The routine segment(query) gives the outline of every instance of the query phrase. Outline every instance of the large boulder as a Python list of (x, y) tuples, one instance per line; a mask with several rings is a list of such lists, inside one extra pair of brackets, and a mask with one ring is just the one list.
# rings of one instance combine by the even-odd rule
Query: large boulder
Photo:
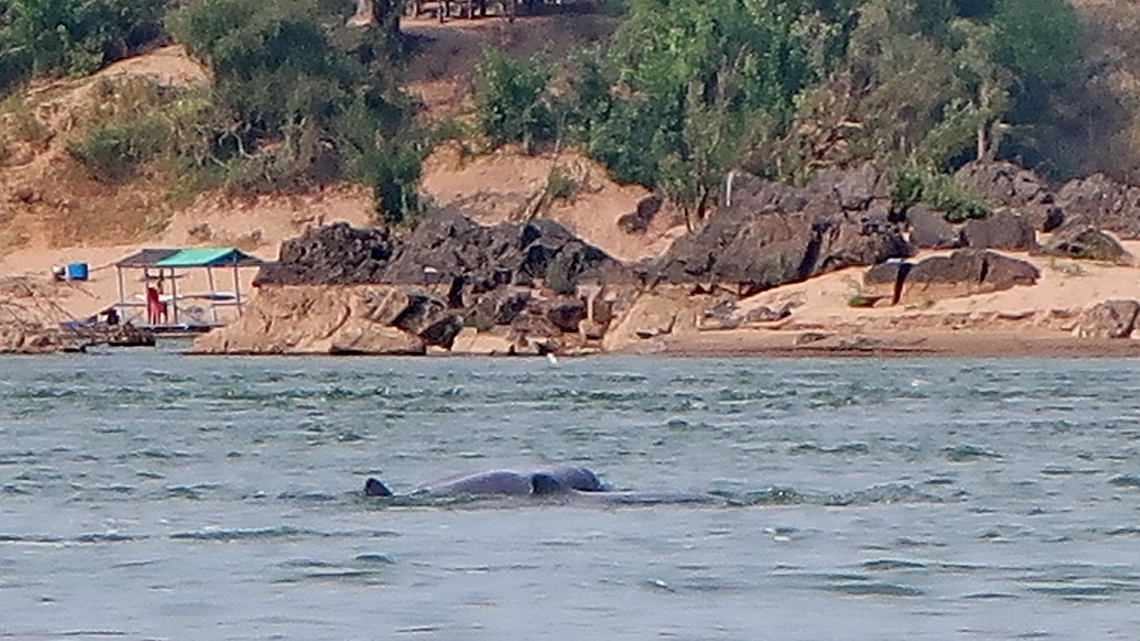
[(943, 213), (936, 211), (925, 205), (920, 203), (909, 208), (906, 213), (906, 217), (909, 228), (909, 241), (912, 246), (921, 249), (949, 249), (962, 247), (962, 233), (960, 228), (954, 226), (947, 222)]
[(1068, 225), (1057, 231), (1043, 249), (1043, 254), (1069, 258), (1110, 262), (1120, 264), (1131, 264), (1134, 258), (1117, 240), (1105, 232), (1088, 225), (1078, 223)]
[(1003, 256), (989, 251), (974, 249), (961, 249), (948, 256), (931, 257), (914, 264), (894, 262), (873, 267), (864, 276), (864, 286), (870, 294), (892, 298), (893, 303), (912, 304), (1000, 291), (1019, 285), (1034, 285), (1040, 276), (1039, 271), (1028, 262)]
[(387, 324), (391, 311), (377, 312), (379, 308), (391, 309), (399, 306), (400, 293), (390, 286), (305, 286), (265, 286), (257, 291), (238, 320), (198, 338), (193, 347), (197, 353), (283, 354), (364, 354), (403, 355), (422, 354), (426, 351), (423, 338)]
[(1044, 178), (1033, 171), (1007, 162), (973, 162), (962, 167), (956, 174), (956, 178), (995, 206), (1011, 209), (1022, 216), (1038, 231), (1048, 232), (1060, 226), (1065, 220), (1064, 211), (1056, 204), (1057, 196)]
[(962, 231), (962, 238), (967, 247), (982, 249), (1001, 249), (1019, 251), (1029, 251), (1037, 249), (1036, 233), (1032, 224), (1024, 217), (1010, 210), (999, 210), (985, 218), (968, 220)]
[(702, 228), (678, 239), (662, 257), (642, 266), (643, 276), (648, 282), (737, 284), (746, 290), (757, 291), (855, 265), (868, 265), (912, 253), (897, 224), (889, 221), (889, 198), (882, 197), (884, 178), (869, 164), (850, 172), (823, 172), (807, 188), (799, 189), (741, 174), (735, 175), (727, 206), (714, 213)]
[(1078, 332), (1081, 337), (1102, 338), (1129, 338), (1135, 328), (1137, 317), (1140, 312), (1140, 303), (1134, 300), (1111, 300), (1097, 304), (1083, 313), (1078, 327)]
[(1063, 186), (1058, 195), (1058, 200), (1069, 218), (1080, 216), (1088, 225), (1111, 232), (1120, 238), (1127, 240), (1140, 239), (1140, 187), (1126, 185), (1115, 181), (1103, 174), (1100, 173), (1072, 181)]

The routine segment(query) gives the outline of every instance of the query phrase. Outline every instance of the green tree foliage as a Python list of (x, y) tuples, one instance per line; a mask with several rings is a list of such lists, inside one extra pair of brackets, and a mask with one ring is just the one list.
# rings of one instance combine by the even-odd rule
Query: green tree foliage
[(852, 34), (844, 64), (820, 86), (808, 91), (797, 116), (799, 123), (792, 135), (822, 138), (831, 145), (795, 139), (785, 144), (801, 152), (800, 164), (845, 162), (874, 157), (896, 166), (915, 163), (935, 168), (948, 168), (975, 158), (989, 159), (1001, 155), (1003, 143), (1012, 147), (1046, 112), (1047, 96), (1080, 62), (1078, 23), (1067, 0), (868, 0), (860, 6), (858, 23)]
[(165, 10), (166, 0), (7, 0), (0, 4), (0, 89), (33, 74), (66, 75), (83, 75), (131, 54), (160, 35), (162, 14)]
[(327, 21), (317, 0), (199, 0), (173, 13), (168, 20), (171, 32), (214, 72), (213, 100), (224, 115), (210, 129), (213, 161), (226, 168), (231, 186), (246, 191), (304, 188), (346, 176), (370, 185), (376, 193), (382, 217), (389, 222), (401, 222), (418, 207), (414, 192), (424, 148), (411, 121), (412, 111), (409, 101), (395, 89), (384, 31), (359, 32), (352, 38), (327, 24), (343, 24), (343, 15)]
[(551, 139), (554, 134), (554, 125), (547, 86), (553, 74), (552, 69), (539, 58), (516, 62), (497, 50), (487, 50), (476, 68), (477, 80), (474, 97), (478, 110), (481, 129), (496, 145), (512, 142), (520, 142), (527, 153), (536, 152), (538, 143)]
[[(768, 139), (788, 126), (799, 94), (826, 75), (840, 58), (855, 17), (855, 1), (697, 0), (631, 0), (628, 19), (619, 29), (605, 67), (590, 66), (576, 93), (584, 108), (576, 130), (588, 153), (615, 168), (618, 177), (657, 187), (680, 204), (694, 222), (702, 218), (724, 173)], [(611, 87), (607, 97), (600, 90), (602, 84)], [(608, 83), (599, 80), (608, 72)]]

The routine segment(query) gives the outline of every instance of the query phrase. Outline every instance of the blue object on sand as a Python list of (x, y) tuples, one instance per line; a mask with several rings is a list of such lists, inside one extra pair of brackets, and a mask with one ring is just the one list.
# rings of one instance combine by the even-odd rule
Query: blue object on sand
[(88, 280), (88, 263), (72, 263), (67, 265), (66, 270), (66, 276), (68, 280), (77, 280), (84, 281)]

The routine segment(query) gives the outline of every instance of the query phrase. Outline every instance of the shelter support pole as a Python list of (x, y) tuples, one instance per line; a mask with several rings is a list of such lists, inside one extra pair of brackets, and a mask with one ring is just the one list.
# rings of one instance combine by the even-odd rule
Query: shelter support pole
[(170, 303), (172, 311), (172, 322), (175, 326), (179, 324), (178, 311), (177, 279), (175, 271), (172, 267), (170, 271), (171, 289), (171, 299)]
[(125, 290), (122, 267), (116, 266), (119, 300), (118, 311), (122, 322), (126, 322), (127, 318), (127, 313), (125, 295)]
[(240, 285), (239, 270), (236, 261), (233, 266), (233, 273), (235, 297), (236, 305), (239, 317), (242, 315), (242, 302)]
[(207, 266), (207, 271), (209, 291), (210, 301), (213, 322), (216, 326), (218, 323), (217, 297), (214, 279), (211, 266)]

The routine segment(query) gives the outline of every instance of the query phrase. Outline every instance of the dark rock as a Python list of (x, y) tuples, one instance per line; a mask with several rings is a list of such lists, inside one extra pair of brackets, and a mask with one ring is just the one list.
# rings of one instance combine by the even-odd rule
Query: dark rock
[(457, 314), (447, 314), (438, 318), (422, 330), (418, 335), (427, 345), (435, 345), (450, 349), (457, 335), (463, 327), (462, 319)]
[(730, 177), (731, 193), (727, 207), (735, 206), (740, 203), (748, 203), (749, 210), (756, 214), (775, 213), (786, 213), (802, 211), (808, 205), (808, 191), (768, 180), (749, 174), (736, 172)]
[(900, 300), (905, 280), (914, 264), (903, 261), (894, 260), (874, 266), (864, 274), (864, 286), (863, 299), (870, 301), (873, 305), (875, 301), (889, 298), (892, 304), (897, 304)]
[(951, 255), (927, 258), (912, 266), (902, 279), (898, 301), (903, 303), (920, 302), (1005, 290), (1017, 285), (1034, 285), (1040, 276), (1039, 271), (1028, 262), (1003, 256), (989, 251), (974, 249), (961, 249)]
[(985, 163), (973, 162), (962, 167), (955, 175), (958, 180), (976, 192), (992, 205), (1010, 209), (1023, 216), (1034, 228), (1043, 232), (1051, 231), (1064, 223), (1064, 211), (1056, 205), (1057, 197), (1045, 179), (1031, 170), (1006, 162), (991, 162)]
[(543, 309), (546, 317), (557, 327), (564, 332), (573, 333), (578, 331), (580, 321), (587, 317), (586, 303), (579, 299), (557, 299), (544, 302)]
[(267, 284), (288, 285), (321, 284), (349, 284), (383, 282), (382, 275), (398, 245), (384, 232), (352, 228), (346, 223), (337, 223), (313, 230), (298, 238), (286, 241), (282, 244), (279, 261), (262, 267), (254, 281), (255, 286)]
[(910, 230), (909, 241), (913, 247), (925, 249), (948, 249), (962, 247), (962, 231), (947, 222), (943, 213), (935, 211), (924, 204), (918, 204), (909, 208), (906, 213), (906, 217)]
[(1102, 338), (1129, 338), (1135, 328), (1137, 317), (1140, 312), (1140, 303), (1134, 300), (1109, 300), (1096, 305), (1085, 312), (1082, 316), (1079, 327), (1079, 333), (1081, 337)]
[(1120, 238), (1127, 240), (1140, 239), (1140, 187), (1121, 184), (1100, 173), (1069, 182), (1059, 192), (1058, 201), (1069, 217), (1081, 217), (1086, 223), (1099, 229), (1111, 232)]
[[(652, 282), (687, 283), (735, 283), (757, 291), (850, 266), (874, 264), (893, 257), (910, 255), (910, 249), (896, 225), (883, 216), (843, 210), (836, 191), (844, 175), (828, 173), (816, 179), (808, 189), (800, 190), (741, 174), (734, 178), (730, 206), (716, 212), (701, 229), (678, 239), (664, 256), (641, 266), (643, 277)], [(845, 187), (849, 204), (866, 202), (868, 208), (876, 201), (863, 199), (870, 179), (867, 174), (854, 179)]]
[(972, 219), (966, 223), (962, 232), (963, 243), (968, 247), (982, 249), (998, 249), (1028, 251), (1037, 248), (1035, 228), (1025, 218), (1008, 210), (1000, 210), (983, 219)]
[(402, 285), (453, 284), (455, 307), (473, 300), (475, 295), (514, 283), (529, 285), (539, 279), (552, 279), (560, 290), (571, 291), (578, 282), (611, 281), (629, 282), (632, 276), (625, 267), (599, 249), (583, 242), (557, 223), (541, 220), (525, 225), (503, 224), (488, 228), (456, 214), (442, 213), (424, 221), (410, 234), (397, 238), (385, 232), (354, 229), (343, 223), (323, 227), (284, 243), (279, 261), (262, 269), (255, 282), (259, 285), (346, 284), (397, 284)]
[(413, 293), (408, 295), (408, 306), (390, 323), (394, 326), (415, 335), (420, 336), (444, 316), (447, 306), (445, 302), (435, 297), (420, 293)]
[(625, 232), (631, 234), (639, 234), (647, 231), (653, 220), (660, 210), (663, 202), (661, 197), (654, 195), (643, 199), (638, 203), (636, 212), (623, 215), (618, 220), (618, 226)]
[(1094, 260), (1126, 264), (1132, 263), (1132, 255), (1126, 250), (1110, 235), (1093, 227), (1079, 223), (1071, 224), (1057, 231), (1043, 250), (1043, 254), (1078, 259)]
[(559, 336), (564, 332), (540, 311), (529, 310), (519, 315), (511, 324), (512, 333), (518, 336), (529, 337), (540, 337), (553, 338)]
[(876, 192), (876, 188), (882, 177), (881, 173), (873, 163), (867, 162), (852, 171), (848, 172), (839, 179), (834, 188), (839, 200), (840, 206), (845, 210), (854, 211), (867, 209)]
[(528, 305), (532, 298), (530, 290), (498, 290), (483, 294), (469, 312), (467, 324), (475, 327), (481, 331), (486, 331), (497, 325), (510, 325), (514, 320)]

